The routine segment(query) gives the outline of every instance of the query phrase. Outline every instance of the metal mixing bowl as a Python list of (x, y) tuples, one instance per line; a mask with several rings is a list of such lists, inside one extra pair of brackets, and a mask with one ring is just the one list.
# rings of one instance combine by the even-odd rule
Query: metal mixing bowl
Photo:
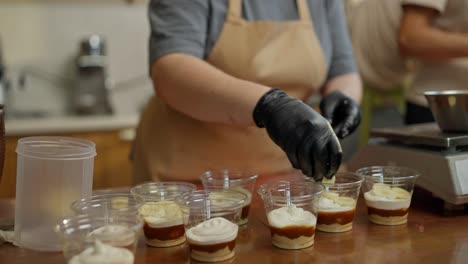
[(446, 91), (430, 91), (424, 92), (424, 94), (429, 103), (429, 105), (436, 121), (443, 132), (468, 132), (468, 90), (448, 90)]

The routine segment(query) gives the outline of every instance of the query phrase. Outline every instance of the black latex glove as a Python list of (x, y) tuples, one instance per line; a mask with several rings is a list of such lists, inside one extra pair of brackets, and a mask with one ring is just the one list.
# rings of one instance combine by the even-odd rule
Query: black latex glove
[(290, 97), (282, 91), (278, 89), (272, 89), (262, 96), (254, 110), (253, 117), (258, 127), (265, 127), (271, 139), (284, 150), (294, 168), (302, 170), (304, 174), (317, 180), (321, 180), (322, 177), (331, 178), (336, 172), (341, 164), (342, 154), (340, 143), (328, 121), (310, 107), (301, 101)]
[(336, 91), (323, 98), (320, 104), (320, 108), (324, 117), (330, 122), (337, 136), (342, 139), (349, 135), (359, 126), (361, 119), (360, 109), (358, 105), (349, 97), (338, 91)]

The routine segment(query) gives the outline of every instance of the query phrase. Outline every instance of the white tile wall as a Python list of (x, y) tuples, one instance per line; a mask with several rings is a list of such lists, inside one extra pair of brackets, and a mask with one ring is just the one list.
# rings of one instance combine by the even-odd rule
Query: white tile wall
[[(147, 60), (147, 47), (149, 27), (147, 20), (147, 1), (137, 1), (131, 5), (123, 1), (109, 0), (84, 1), (80, 0), (54, 1), (50, 0), (22, 1), (10, 1), (0, 0), (0, 37), (5, 60), (8, 68), (10, 77), (16, 85), (16, 74), (25, 67), (37, 68), (55, 75), (72, 78), (74, 71), (73, 59), (78, 51), (78, 44), (81, 38), (93, 33), (101, 34), (106, 38), (108, 59), (108, 72), (112, 82), (116, 83), (139, 76), (147, 75), (148, 71)], [(55, 113), (66, 110), (66, 91), (71, 88), (69, 83), (63, 82), (52, 84), (37, 77), (31, 76), (24, 91), (13, 89), (14, 106), (21, 109), (40, 110)], [(131, 113), (137, 111), (152, 93), (151, 83), (149, 78), (127, 90), (121, 88), (112, 93), (112, 99), (118, 113)]]

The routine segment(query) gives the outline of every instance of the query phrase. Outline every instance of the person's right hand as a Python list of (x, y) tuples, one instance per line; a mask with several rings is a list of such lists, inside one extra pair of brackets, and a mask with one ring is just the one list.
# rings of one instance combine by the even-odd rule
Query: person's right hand
[(317, 180), (321, 180), (323, 177), (330, 178), (336, 173), (341, 163), (342, 155), (342, 150), (339, 141), (334, 132), (329, 122), (313, 109), (301, 101), (290, 97), (285, 93), (279, 89), (272, 89), (261, 97), (254, 110), (253, 117), (255, 122), (258, 127), (265, 127), (271, 139), (284, 150), (293, 167), (301, 170), (304, 174)]

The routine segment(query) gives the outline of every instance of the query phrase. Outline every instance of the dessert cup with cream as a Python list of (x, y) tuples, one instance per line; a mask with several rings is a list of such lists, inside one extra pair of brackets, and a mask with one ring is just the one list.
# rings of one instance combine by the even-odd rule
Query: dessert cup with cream
[(416, 180), (420, 174), (416, 171), (409, 168), (389, 166), (377, 166), (373, 167), (361, 168), (355, 173), (364, 177), (363, 191), (368, 211), (368, 218), (373, 223), (383, 225), (399, 225), (407, 223), (408, 213), (411, 201), (413, 191)]
[(242, 209), (241, 217), (238, 225), (248, 224), (248, 219), (250, 207), (252, 200), (252, 193), (254, 192), (255, 188), (256, 179), (258, 178), (258, 174), (242, 171), (218, 170), (220, 171), (208, 171), (202, 174), (200, 178), (202, 183), (205, 190), (210, 190), (223, 189), (232, 190), (244, 193), (247, 197), (244, 205)]
[(179, 196), (176, 201), (182, 210), (186, 232), (186, 236), (190, 251), (190, 255), (193, 260), (204, 262), (215, 262), (224, 261), (233, 258), (235, 254), (235, 246), (238, 233), (238, 223), (241, 216), (241, 210), (245, 203), (245, 195), (241, 193), (225, 190), (219, 190), (213, 191), (201, 190)]
[(178, 245), (185, 242), (184, 228), (182, 214), (178, 205), (174, 202), (175, 198), (184, 193), (190, 193), (196, 189), (195, 185), (183, 182), (152, 182), (139, 185), (130, 190), (133, 195), (144, 197), (144, 205), (139, 208), (140, 214), (144, 221), (143, 229), (145, 237), (146, 244), (155, 247), (169, 247)]
[(289, 181), (275, 181), (261, 185), (258, 191), (264, 202), (273, 245), (279, 248), (286, 249), (300, 249), (309, 247), (313, 245), (317, 220), (318, 208), (320, 196), (324, 189), (323, 184), (300, 180), (291, 180)]
[(137, 196), (130, 193), (109, 193), (105, 194), (94, 195), (88, 198), (81, 199), (76, 201), (72, 203), (71, 208), (75, 213), (76, 215), (85, 214), (97, 216), (109, 217), (115, 215), (123, 215), (127, 214), (134, 215), (139, 215), (139, 208), (143, 205), (144, 201), (143, 197)]
[[(355, 213), (356, 203), (359, 196), (359, 192), (363, 181), (363, 177), (350, 172), (339, 172), (330, 180), (323, 179), (322, 184), (326, 187), (320, 198), (317, 223), (317, 230), (325, 232), (345, 232), (351, 230)], [(308, 181), (313, 179), (306, 177), (304, 177)]]
[(114, 215), (109, 217), (86, 215), (79, 215), (71, 218), (65, 219), (58, 225), (56, 229), (61, 235), (64, 255), (68, 264), (86, 264), (91, 263), (114, 264), (130, 264), (134, 263), (134, 256), (138, 239), (138, 235), (142, 226), (142, 219), (137, 215)]

